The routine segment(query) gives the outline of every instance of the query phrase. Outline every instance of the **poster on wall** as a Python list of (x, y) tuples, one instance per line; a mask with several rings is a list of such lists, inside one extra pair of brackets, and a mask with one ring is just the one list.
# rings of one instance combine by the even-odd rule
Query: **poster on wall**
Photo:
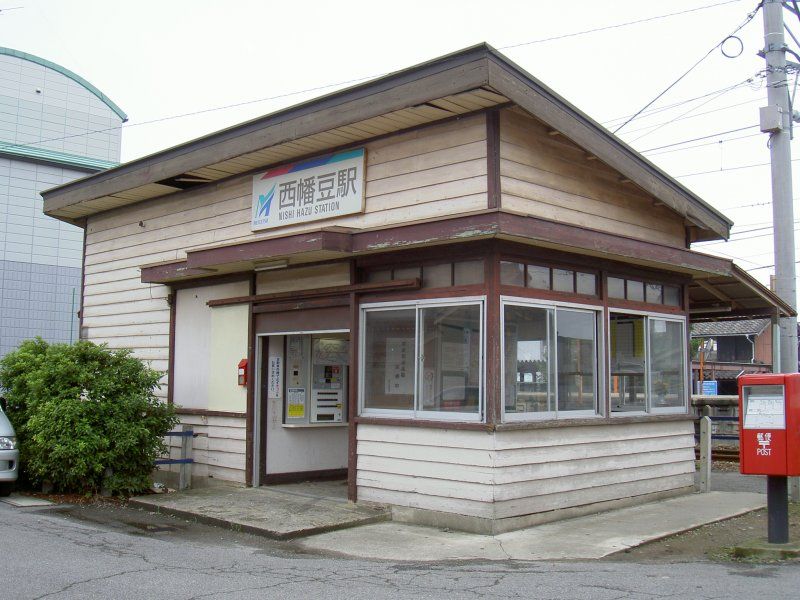
[(280, 398), (281, 378), (281, 356), (271, 356), (269, 360), (268, 377), (268, 399), (276, 399)]
[(414, 375), (414, 368), (413, 364), (414, 356), (414, 340), (403, 338), (387, 338), (386, 347), (385, 394), (390, 395), (413, 395)]
[(331, 218), (364, 212), (365, 152), (363, 148), (321, 156), (305, 161), (284, 165), (253, 176), (251, 229), (255, 231)]
[(305, 418), (306, 397), (305, 388), (287, 388), (287, 418)]

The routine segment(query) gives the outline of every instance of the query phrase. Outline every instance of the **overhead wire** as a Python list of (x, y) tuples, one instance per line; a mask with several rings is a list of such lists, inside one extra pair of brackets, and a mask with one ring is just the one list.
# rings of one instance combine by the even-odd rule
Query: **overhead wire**
[[(33, 146), (45, 143), (89, 135), (96, 133), (103, 133), (120, 129), (125, 129), (214, 112), (269, 101), (360, 82), (386, 75), (386, 73), (377, 74), (284, 93), (273, 96), (261, 98), (184, 113), (176, 114), (134, 123), (126, 123), (121, 125), (31, 142), (24, 146)], [(534, 40), (526, 42), (497, 47), (501, 50), (542, 43), (604, 31), (695, 12), (735, 3), (743, 0), (727, 0), (725, 1), (676, 12), (663, 14), (632, 21), (626, 22)]]
[(760, 1), (755, 9), (749, 13), (743, 22), (710, 49), (686, 71), (664, 89), (632, 116), (613, 131), (615, 134), (636, 118), (645, 110), (656, 102), (687, 76), (729, 38), (739, 31), (753, 19), (762, 5)]
[(742, 0), (728, 0), (726, 1), (676, 12), (659, 15), (621, 23), (565, 34), (499, 47), (498, 49), (504, 50), (559, 40), (582, 35), (615, 29), (675, 16), (696, 12), (741, 1)]

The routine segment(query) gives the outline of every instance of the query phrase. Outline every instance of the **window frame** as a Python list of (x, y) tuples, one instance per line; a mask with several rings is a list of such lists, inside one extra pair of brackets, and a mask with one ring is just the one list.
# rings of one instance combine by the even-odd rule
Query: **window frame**
[[(487, 358), (486, 345), (486, 296), (470, 296), (464, 297), (424, 299), (367, 303), (359, 305), (358, 373), (358, 415), (363, 417), (390, 418), (425, 421), (443, 421), (481, 423), (485, 422), (486, 414), (485, 402), (486, 362)], [(447, 307), (449, 306), (477, 306), (479, 310), (480, 339), (479, 344), (478, 395), (478, 411), (474, 413), (423, 410), (421, 407), (420, 380), (421, 357), (420, 350), (421, 337), (420, 332), (421, 324), (420, 313), (422, 309), (430, 307)], [(366, 322), (368, 313), (405, 309), (413, 309), (415, 322), (414, 353), (414, 388), (413, 408), (409, 410), (380, 408), (370, 408), (365, 406), (365, 380)]]
[[(652, 387), (651, 376), (652, 378), (650, 342), (650, 320), (653, 319), (676, 322), (682, 325), (682, 339), (687, 340), (688, 315), (629, 309), (622, 307), (608, 307), (606, 327), (609, 334), (606, 341), (607, 345), (606, 350), (608, 359), (606, 392), (609, 400), (608, 414), (613, 418), (619, 418), (629, 416), (640, 416), (664, 414), (688, 414), (689, 409), (690, 389), (688, 346), (688, 341), (682, 345), (684, 402), (683, 406), (677, 407), (653, 407), (651, 391)], [(644, 343), (645, 353), (645, 403), (644, 410), (628, 411), (613, 411), (611, 407), (611, 384), (612, 380), (611, 371), (611, 320), (612, 314), (626, 314), (645, 317), (644, 329), (645, 335)]]
[[(605, 357), (601, 351), (605, 346), (605, 332), (603, 314), (603, 306), (541, 299), (535, 299), (515, 296), (501, 295), (500, 300), (500, 390), (501, 416), (502, 422), (523, 422), (573, 419), (604, 418), (606, 410), (606, 397), (603, 391), (607, 389), (605, 382)], [(558, 364), (553, 370), (554, 379), (553, 386), (556, 390), (556, 398), (555, 411), (507, 413), (505, 409), (506, 376), (505, 337), (505, 306), (517, 306), (525, 308), (537, 308), (554, 311), (554, 345), (556, 360), (558, 355), (557, 336), (557, 312), (559, 308), (589, 313), (593, 313), (595, 317), (595, 370), (596, 378), (595, 387), (596, 405), (594, 410), (559, 410), (557, 393), (558, 387)]]

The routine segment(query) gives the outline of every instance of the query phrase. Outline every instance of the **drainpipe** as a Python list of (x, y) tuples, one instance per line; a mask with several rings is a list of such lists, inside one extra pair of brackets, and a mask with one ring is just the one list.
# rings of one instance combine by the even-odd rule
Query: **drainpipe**
[(752, 340), (752, 334), (747, 334), (746, 337), (751, 344), (751, 364), (755, 364), (755, 342), (753, 338)]

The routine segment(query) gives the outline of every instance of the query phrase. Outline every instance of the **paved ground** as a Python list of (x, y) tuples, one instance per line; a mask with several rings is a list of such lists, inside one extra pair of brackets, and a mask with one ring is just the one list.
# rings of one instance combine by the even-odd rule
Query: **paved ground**
[(650, 503), (537, 526), (494, 536), (471, 534), (392, 522), (382, 523), (317, 535), (297, 541), (301, 548), (364, 558), (378, 558), (401, 561), (482, 559), (487, 560), (528, 560), (597, 559), (647, 542), (752, 511), (765, 505), (766, 499), (763, 495), (744, 492), (711, 492), (707, 494), (692, 494)]
[(0, 582), (0, 597), (8, 600), (109, 598), (120, 599), (248, 599), (252, 598), (377, 600), (401, 598), (496, 599), (514, 598), (581, 599), (601, 600), (675, 597), (684, 600), (718, 598), (796, 598), (800, 583), (800, 569), (796, 566), (756, 566), (706, 563), (656, 564), (561, 562), (463, 562), (430, 564), (369, 561), (299, 554), (290, 543), (273, 541), (137, 510), (115, 507), (19, 508), (0, 503), (0, 539), (13, 542), (4, 544)]
[(243, 532), (256, 533), (275, 539), (289, 539), (388, 520), (391, 514), (388, 508), (347, 502), (346, 485), (340, 481), (325, 482), (308, 482), (297, 485), (279, 485), (257, 488), (246, 488), (221, 485), (168, 494), (143, 496), (130, 500), (133, 506), (194, 519), (210, 524), (231, 527)]

